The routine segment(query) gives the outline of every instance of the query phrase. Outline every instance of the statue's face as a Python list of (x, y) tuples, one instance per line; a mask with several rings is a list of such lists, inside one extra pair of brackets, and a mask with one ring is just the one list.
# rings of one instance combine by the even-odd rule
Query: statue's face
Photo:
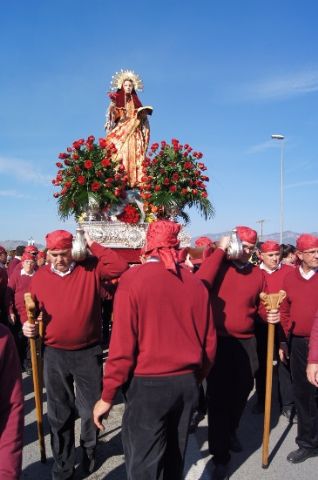
[(129, 80), (125, 80), (122, 87), (125, 93), (127, 94), (131, 94), (133, 89), (133, 82)]

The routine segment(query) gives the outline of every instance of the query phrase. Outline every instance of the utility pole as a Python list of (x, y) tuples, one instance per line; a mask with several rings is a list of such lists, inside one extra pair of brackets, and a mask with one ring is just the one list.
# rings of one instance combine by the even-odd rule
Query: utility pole
[(258, 220), (255, 222), (260, 224), (259, 242), (260, 241), (262, 241), (263, 237), (263, 225), (266, 220), (265, 219), (261, 219), (259, 220)]

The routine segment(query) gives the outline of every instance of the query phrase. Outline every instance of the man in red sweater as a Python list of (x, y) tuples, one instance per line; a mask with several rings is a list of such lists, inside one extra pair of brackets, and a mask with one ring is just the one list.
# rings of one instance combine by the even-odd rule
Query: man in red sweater
[(24, 419), (23, 404), (22, 379), (19, 361), (13, 338), (7, 327), (0, 324), (0, 476), (1, 480), (19, 480), (21, 475)]
[(127, 475), (130, 480), (162, 479), (171, 480), (181, 480), (190, 419), (198, 398), (198, 385), (207, 374), (213, 362), (216, 348), (216, 339), (208, 292), (200, 280), (187, 269), (178, 264), (178, 234), (181, 226), (171, 221), (158, 221), (150, 224), (148, 229), (145, 249), (146, 263), (136, 266), (122, 276), (115, 296), (114, 317), (109, 356), (106, 363), (102, 396), (94, 409), (94, 420), (98, 428), (104, 430), (101, 419), (107, 417), (119, 388), (124, 387), (126, 406), (123, 418), (122, 438), (124, 449)]
[(4, 247), (0, 246), (0, 323), (7, 324), (7, 320), (6, 299), (6, 292), (8, 280), (7, 268), (6, 267), (7, 253)]
[[(218, 338), (215, 365), (207, 378), (208, 418), (208, 431), (209, 449), (216, 467), (213, 479), (224, 480), (229, 478), (228, 470), (231, 450), (239, 452), (242, 448), (236, 434), (237, 429), (249, 395), (254, 385), (254, 377), (258, 367), (258, 363), (254, 330), (254, 324), (259, 305), (259, 294), (266, 289), (265, 277), (260, 269), (248, 262), (256, 245), (257, 235), (256, 231), (248, 227), (239, 226), (236, 231), (242, 243), (243, 250), (238, 260), (228, 260), (223, 250), (218, 248), (202, 264), (196, 275), (204, 281), (209, 287), (214, 319)], [(279, 319), (278, 313), (268, 313), (267, 320), (276, 323)]]
[[(46, 235), (49, 264), (40, 268), (32, 278), (30, 290), (39, 312), (43, 312), (43, 321), (45, 326), (44, 343), (44, 377), (47, 395), (48, 420), (50, 425), (51, 443), (54, 460), (51, 479), (58, 480), (73, 479), (75, 458), (74, 425), (77, 410), (81, 418), (81, 428), (82, 466), (85, 473), (91, 473), (95, 467), (95, 450), (97, 438), (97, 431), (92, 420), (91, 412), (95, 403), (100, 396), (102, 375), (101, 325), (101, 310), (100, 291), (101, 281), (118, 276), (127, 269), (127, 264), (117, 253), (94, 242), (86, 235), (87, 245), (94, 256), (90, 257), (80, 262), (74, 262), (72, 256), (72, 234), (63, 230), (57, 230)], [(28, 337), (36, 335), (36, 327), (30, 324), (24, 315), (23, 332)], [(76, 386), (76, 399), (74, 392), (74, 382)]]
[[(280, 244), (274, 241), (269, 240), (262, 243), (259, 250), (259, 257), (261, 261), (259, 267), (262, 271), (265, 277), (268, 293), (278, 293), (283, 287), (283, 282), (285, 277), (292, 271), (293, 267), (280, 263)], [(267, 324), (258, 314), (255, 326), (255, 330), (259, 363), (259, 368), (256, 374), (256, 385), (257, 401), (252, 410), (253, 413), (260, 413), (264, 412), (265, 396), (266, 370), (267, 344)], [(279, 362), (278, 365), (279, 391), (279, 397), (282, 415), (292, 422), (295, 416), (294, 400), (289, 363)], [(278, 324), (277, 329), (282, 328)], [(281, 338), (278, 331), (278, 337)]]
[(28, 340), (23, 334), (22, 329), (21, 318), (24, 314), (25, 309), (24, 302), (24, 293), (29, 292), (30, 290), (31, 279), (35, 273), (35, 260), (31, 253), (25, 253), (22, 255), (21, 262), (22, 268), (17, 267), (13, 272), (9, 278), (6, 299), (10, 329), (14, 337), (18, 351), (22, 368), (31, 374), (31, 366), (30, 355), (27, 356), (28, 350)]
[(307, 377), (310, 383), (317, 388), (318, 386), (318, 309), (314, 319), (313, 325), (310, 336), (309, 349), (307, 369)]
[[(293, 463), (300, 463), (311, 457), (318, 455), (318, 409), (316, 395), (316, 388), (307, 381), (306, 372), (309, 339), (315, 315), (318, 309), (318, 277), (317, 273), (318, 267), (318, 237), (308, 234), (302, 234), (297, 240), (296, 246), (297, 250), (297, 255), (301, 263), (299, 267), (295, 268), (284, 280), (283, 288), (287, 293), (287, 297), (281, 307), (281, 321), (287, 336), (290, 335), (290, 364), (293, 382), (295, 402), (298, 418), (298, 430), (296, 440), (299, 448), (288, 455), (287, 460)], [(282, 358), (288, 359), (287, 343), (282, 344)]]

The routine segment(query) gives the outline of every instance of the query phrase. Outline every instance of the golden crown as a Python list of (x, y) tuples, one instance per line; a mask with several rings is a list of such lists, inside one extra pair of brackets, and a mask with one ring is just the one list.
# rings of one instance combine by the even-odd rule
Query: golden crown
[(136, 91), (142, 91), (143, 89), (143, 83), (139, 75), (134, 72), (135, 71), (129, 70), (125, 70), (121, 69), (120, 71), (115, 73), (116, 74), (112, 76), (111, 85), (111, 90), (115, 90), (121, 88), (124, 81), (127, 80), (131, 80), (133, 84)]

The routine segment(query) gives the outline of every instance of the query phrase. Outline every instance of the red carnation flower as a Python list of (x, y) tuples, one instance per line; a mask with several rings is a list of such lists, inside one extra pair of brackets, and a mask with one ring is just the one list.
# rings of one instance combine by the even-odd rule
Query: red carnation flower
[(161, 186), (159, 185), (155, 185), (154, 190), (156, 191), (160, 191), (161, 190)]
[(169, 178), (165, 178), (163, 182), (164, 185), (169, 185), (170, 183), (170, 182)]
[(101, 164), (103, 167), (107, 167), (111, 165), (111, 163), (109, 159), (105, 157), (105, 158), (102, 159)]
[(57, 162), (56, 165), (58, 168), (62, 168), (63, 166), (63, 164), (61, 162)]
[(58, 156), (58, 158), (63, 159), (65, 159), (69, 157), (71, 155), (64, 153), (60, 153)]
[(201, 195), (203, 198), (207, 198), (208, 196), (207, 192), (205, 191), (204, 190), (201, 194)]
[(107, 142), (105, 138), (99, 138), (99, 146), (102, 148), (106, 148), (107, 146)]
[(177, 188), (177, 186), (175, 185), (171, 185), (173, 186), (170, 186), (169, 190), (172, 192), (176, 192)]
[(76, 153), (75, 152), (72, 156), (72, 157), (74, 160), (78, 160), (79, 159), (79, 155)]
[(93, 162), (90, 160), (86, 160), (84, 163), (84, 167), (87, 169), (91, 169), (93, 166)]
[(179, 180), (179, 174), (177, 173), (173, 173), (172, 178), (172, 180), (176, 182), (177, 181)]
[(60, 194), (57, 192), (56, 191), (53, 195), (54, 198), (58, 198)]
[(98, 182), (96, 181), (92, 183), (91, 186), (91, 190), (95, 192), (96, 191), (97, 191), (101, 188), (101, 184)]
[(86, 182), (86, 178), (83, 176), (81, 175), (77, 177), (77, 181), (80, 185), (84, 185)]

